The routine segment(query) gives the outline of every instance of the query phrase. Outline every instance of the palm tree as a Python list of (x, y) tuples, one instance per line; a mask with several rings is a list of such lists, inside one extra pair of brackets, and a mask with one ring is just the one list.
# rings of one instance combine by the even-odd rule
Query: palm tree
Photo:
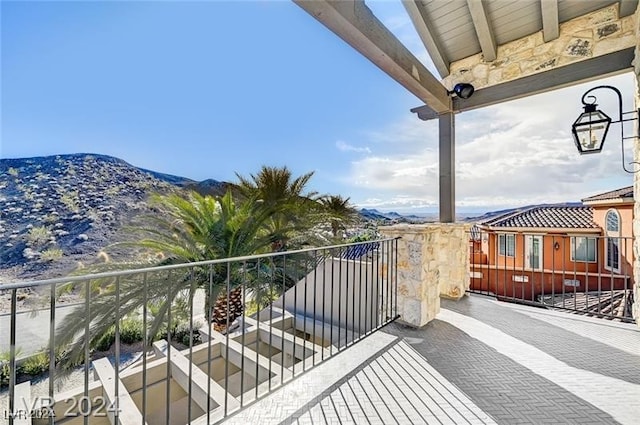
[[(309, 220), (315, 207), (316, 192), (306, 192), (306, 186), (314, 173), (310, 172), (293, 179), (292, 173), (286, 166), (281, 168), (275, 167), (263, 166), (257, 174), (251, 174), (249, 179), (236, 173), (239, 181), (238, 188), (243, 197), (256, 200), (261, 209), (265, 209), (272, 214), (266, 222), (267, 230), (272, 238), (272, 251), (280, 251), (286, 249), (291, 239), (302, 234), (310, 235), (308, 231), (315, 224), (314, 220)], [(304, 241), (299, 241), (300, 245)]]
[[(265, 222), (273, 212), (263, 206), (256, 208), (256, 203), (249, 201), (236, 204), (230, 192), (219, 198), (203, 196), (191, 191), (185, 198), (175, 194), (153, 196), (152, 201), (163, 214), (146, 218), (146, 224), (131, 230), (143, 235), (140, 240), (119, 245), (150, 249), (157, 253), (162, 253), (163, 259), (154, 265), (167, 265), (187, 263), (213, 259), (234, 257), (268, 252), (273, 238), (265, 231)], [(259, 283), (259, 280), (248, 277), (256, 268), (249, 265), (227, 263), (216, 265), (154, 273), (150, 275), (135, 274), (128, 277), (102, 279), (91, 287), (89, 313), (83, 306), (74, 310), (57, 331), (56, 344), (68, 347), (61, 366), (66, 367), (82, 361), (84, 344), (86, 340), (92, 345), (120, 318), (139, 312), (146, 303), (155, 301), (157, 310), (149, 327), (148, 336), (156, 335), (175, 301), (193, 299), (196, 289), (205, 288), (206, 295), (205, 318), (208, 314), (210, 303), (229, 288), (236, 289), (244, 281)], [(229, 299), (233, 304), (233, 320), (242, 310), (242, 304), (238, 305), (237, 289)], [(218, 323), (227, 323), (227, 315), (224, 311), (214, 320)], [(90, 320), (91, 326), (88, 334), (83, 334), (86, 320)], [(109, 264), (108, 268), (117, 269), (119, 265)], [(225, 311), (228, 302), (224, 299)]]
[(319, 199), (319, 201), (323, 207), (323, 210), (325, 219), (329, 221), (331, 228), (333, 237), (337, 239), (338, 231), (345, 230), (348, 225), (357, 221), (358, 217), (358, 212), (354, 207), (349, 204), (350, 198), (346, 198), (346, 199), (339, 195), (329, 195)]

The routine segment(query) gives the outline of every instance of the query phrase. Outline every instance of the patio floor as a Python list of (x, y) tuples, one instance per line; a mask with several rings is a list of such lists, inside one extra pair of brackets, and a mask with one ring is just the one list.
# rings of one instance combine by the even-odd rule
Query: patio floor
[(277, 391), (228, 419), (225, 423), (296, 424), (485, 424), (559, 424), (637, 424), (640, 417), (640, 330), (633, 325), (499, 302), (487, 297), (470, 295), (457, 302), (444, 299), (438, 318), (419, 330), (394, 323), (328, 360)]

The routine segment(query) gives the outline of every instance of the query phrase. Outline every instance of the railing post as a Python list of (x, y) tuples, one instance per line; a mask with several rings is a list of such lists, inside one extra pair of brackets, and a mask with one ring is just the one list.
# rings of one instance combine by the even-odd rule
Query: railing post
[(469, 252), (468, 245), (470, 225), (465, 223), (435, 223), (423, 225), (410, 225), (406, 224), (380, 227), (380, 233), (386, 237), (399, 237), (397, 252), (398, 257), (397, 264), (398, 305), (399, 321), (412, 326), (421, 327), (436, 317), (440, 309), (440, 296), (457, 299), (463, 296), (469, 287)]

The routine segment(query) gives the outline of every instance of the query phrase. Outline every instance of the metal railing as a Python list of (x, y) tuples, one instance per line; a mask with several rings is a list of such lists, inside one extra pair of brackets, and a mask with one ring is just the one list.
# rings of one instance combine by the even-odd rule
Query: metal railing
[(609, 237), (586, 234), (566, 235), (545, 233), (498, 233), (475, 230), (470, 236), (470, 292), (495, 296), (502, 300), (527, 304), (627, 322), (632, 322), (633, 286), (633, 239), (629, 237)]
[(0, 405), (4, 419), (11, 425), (27, 418), (45, 420), (55, 416), (55, 423), (81, 419), (84, 424), (108, 419), (114, 423), (216, 423), (353, 344), (397, 318), (397, 238), (376, 241), (235, 258), (2, 285), (0, 296), (10, 300), (9, 312), (0, 312), (0, 372)]

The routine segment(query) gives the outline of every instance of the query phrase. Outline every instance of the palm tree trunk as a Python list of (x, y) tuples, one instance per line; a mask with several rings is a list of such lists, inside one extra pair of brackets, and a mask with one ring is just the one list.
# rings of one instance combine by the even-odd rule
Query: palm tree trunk
[(223, 290), (219, 295), (213, 307), (211, 321), (214, 325), (214, 330), (221, 332), (226, 332), (228, 323), (229, 327), (237, 318), (241, 316), (244, 309), (243, 300), (242, 286), (238, 286), (230, 291), (228, 301), (227, 298), (227, 292)]

